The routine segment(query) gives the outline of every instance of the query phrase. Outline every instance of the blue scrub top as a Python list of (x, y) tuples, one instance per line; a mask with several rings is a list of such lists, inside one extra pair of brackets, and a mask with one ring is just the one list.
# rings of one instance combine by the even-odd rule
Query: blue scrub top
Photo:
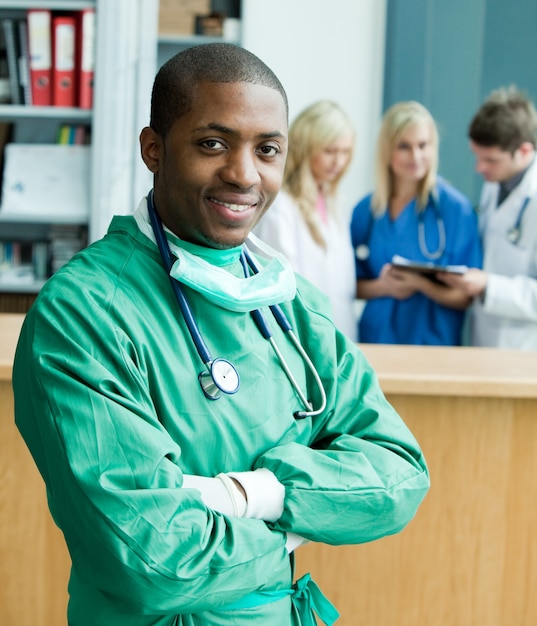
[[(366, 343), (433, 345), (460, 345), (465, 312), (445, 307), (436, 303), (422, 294), (416, 294), (405, 300), (386, 297), (367, 300), (359, 324), (359, 341)], [(369, 248), (369, 257), (365, 260), (356, 259), (357, 280), (378, 278), (383, 266), (390, 261), (395, 253), (417, 262), (428, 262), (432, 261), (420, 249), (418, 234), (418, 214), (415, 200), (411, 201), (396, 219), (392, 220), (387, 212), (375, 219), (371, 212), (371, 193), (359, 202), (354, 209), (351, 224), (351, 235), (354, 248), (365, 243)], [(468, 198), (442, 180), (438, 180), (436, 188), (436, 210), (432, 197), (423, 213), (425, 239), (429, 253), (435, 253), (440, 245), (437, 212), (445, 223), (446, 245), (443, 254), (433, 261), (438, 264), (464, 265), (482, 268), (482, 254), (476, 214)]]

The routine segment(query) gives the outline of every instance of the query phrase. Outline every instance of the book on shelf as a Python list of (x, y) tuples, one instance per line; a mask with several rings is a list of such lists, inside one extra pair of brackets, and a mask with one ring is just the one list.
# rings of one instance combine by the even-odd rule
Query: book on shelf
[(23, 104), (23, 100), (24, 96), (21, 87), (19, 75), (20, 40), (19, 35), (19, 31), (16, 20), (12, 18), (2, 18), (1, 23), (5, 42), (9, 81), (10, 99), (10, 103), (16, 105)]
[(30, 74), (30, 62), (28, 36), (28, 25), (26, 19), (17, 19), (17, 29), (19, 40), (19, 64), (18, 64), (20, 88), (22, 95), (22, 103), (26, 105), (33, 105)]
[(30, 240), (0, 240), (0, 290), (7, 285), (28, 285), (46, 280), (54, 273), (64, 265), (79, 251), (87, 246), (87, 228), (83, 226), (58, 224), (51, 227), (46, 239)]
[(64, 265), (79, 251), (87, 246), (87, 230), (84, 226), (59, 224), (51, 227), (49, 235), (50, 247), (50, 261), (49, 270), (51, 275), (53, 274)]
[(0, 104), (10, 103), (10, 78), (9, 74), (7, 52), (4, 28), (0, 26)]
[(18, 240), (10, 241), (0, 241), (0, 287), (7, 285), (30, 285), (39, 280), (45, 280), (48, 272), (48, 254), (47, 249), (48, 243), (43, 241), (22, 241)]
[(56, 143), (64, 145), (87, 145), (91, 143), (91, 128), (89, 125), (79, 124), (61, 124), (58, 128)]

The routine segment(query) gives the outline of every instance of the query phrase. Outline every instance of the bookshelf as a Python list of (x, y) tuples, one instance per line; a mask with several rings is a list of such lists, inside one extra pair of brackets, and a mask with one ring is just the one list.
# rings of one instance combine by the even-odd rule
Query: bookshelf
[[(158, 0), (0, 0), (0, 21), (6, 19), (23, 20), (29, 9), (51, 10), (52, 15), (74, 14), (90, 9), (95, 11), (93, 102), (91, 108), (0, 103), (0, 128), (7, 129), (5, 141), (11, 148), (2, 150), (2, 201), (0, 205), (0, 312), (25, 312), (47, 278), (78, 249), (103, 236), (113, 214), (130, 213), (150, 185), (150, 176), (139, 159), (138, 133), (148, 120), (151, 87), (157, 65), (156, 46), (158, 27)], [(61, 181), (69, 175), (74, 163), (69, 159), (65, 168), (58, 164), (54, 170), (49, 158), (23, 161), (27, 166), (9, 166), (13, 161), (12, 153), (20, 153), (27, 145), (36, 154), (39, 144), (46, 152), (56, 144), (62, 127), (63, 137), (69, 137), (68, 125), (88, 130), (78, 153), (84, 153), (80, 174), (82, 187), (75, 197), (81, 199), (59, 210), (66, 188)], [(47, 165), (51, 168), (50, 185), (39, 202), (32, 201), (31, 205), (13, 209), (3, 193), (10, 190), (10, 173), (20, 177), (25, 190), (33, 185)], [(44, 242), (47, 246), (46, 270), (44, 274), (42, 258), (32, 259), (32, 245), (42, 252)], [(64, 151), (62, 147), (50, 153), (54, 159)], [(30, 263), (33, 273), (27, 271)], [(71, 156), (70, 146), (65, 146)]]
[(175, 54), (188, 47), (206, 43), (224, 42), (241, 45), (242, 41), (241, 30), (241, 0), (185, 0), (180, 7), (175, 0), (160, 0), (159, 11), (159, 25), (157, 61), (158, 68)]

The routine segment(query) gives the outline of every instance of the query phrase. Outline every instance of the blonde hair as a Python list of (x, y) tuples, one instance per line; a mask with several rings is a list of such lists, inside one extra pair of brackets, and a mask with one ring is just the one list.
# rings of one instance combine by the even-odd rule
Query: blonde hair
[(422, 105), (415, 101), (407, 101), (398, 103), (389, 108), (384, 115), (377, 142), (377, 147), (375, 169), (376, 185), (373, 193), (372, 202), (373, 213), (377, 216), (382, 215), (386, 210), (393, 192), (394, 184), (394, 179), (390, 164), (393, 152), (403, 133), (410, 127), (419, 123), (426, 123), (431, 130), (432, 152), (430, 167), (425, 177), (418, 183), (417, 204), (419, 210), (424, 209), (437, 180), (439, 136), (436, 124), (430, 112)]
[[(295, 201), (314, 241), (324, 247), (326, 245), (319, 226), (316, 208), (319, 190), (311, 169), (311, 160), (328, 146), (344, 136), (354, 136), (354, 129), (351, 120), (339, 105), (331, 101), (323, 100), (310, 105), (298, 115), (289, 128), (289, 146), (282, 187)], [(352, 158), (351, 154), (346, 166), (335, 180), (325, 184), (323, 191), (328, 211), (336, 217), (336, 200), (339, 183), (347, 170)]]

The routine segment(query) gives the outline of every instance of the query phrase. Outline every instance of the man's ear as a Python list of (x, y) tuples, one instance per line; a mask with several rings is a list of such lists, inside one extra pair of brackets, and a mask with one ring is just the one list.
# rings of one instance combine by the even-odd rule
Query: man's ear
[(139, 138), (142, 158), (147, 167), (152, 173), (156, 174), (159, 170), (161, 155), (163, 147), (162, 144), (162, 139), (156, 131), (149, 127), (145, 127), (141, 132)]
[(523, 156), (527, 156), (529, 154), (533, 154), (534, 150), (535, 152), (535, 148), (534, 146), (531, 142), (527, 141), (521, 144), (519, 148), (520, 151)]

